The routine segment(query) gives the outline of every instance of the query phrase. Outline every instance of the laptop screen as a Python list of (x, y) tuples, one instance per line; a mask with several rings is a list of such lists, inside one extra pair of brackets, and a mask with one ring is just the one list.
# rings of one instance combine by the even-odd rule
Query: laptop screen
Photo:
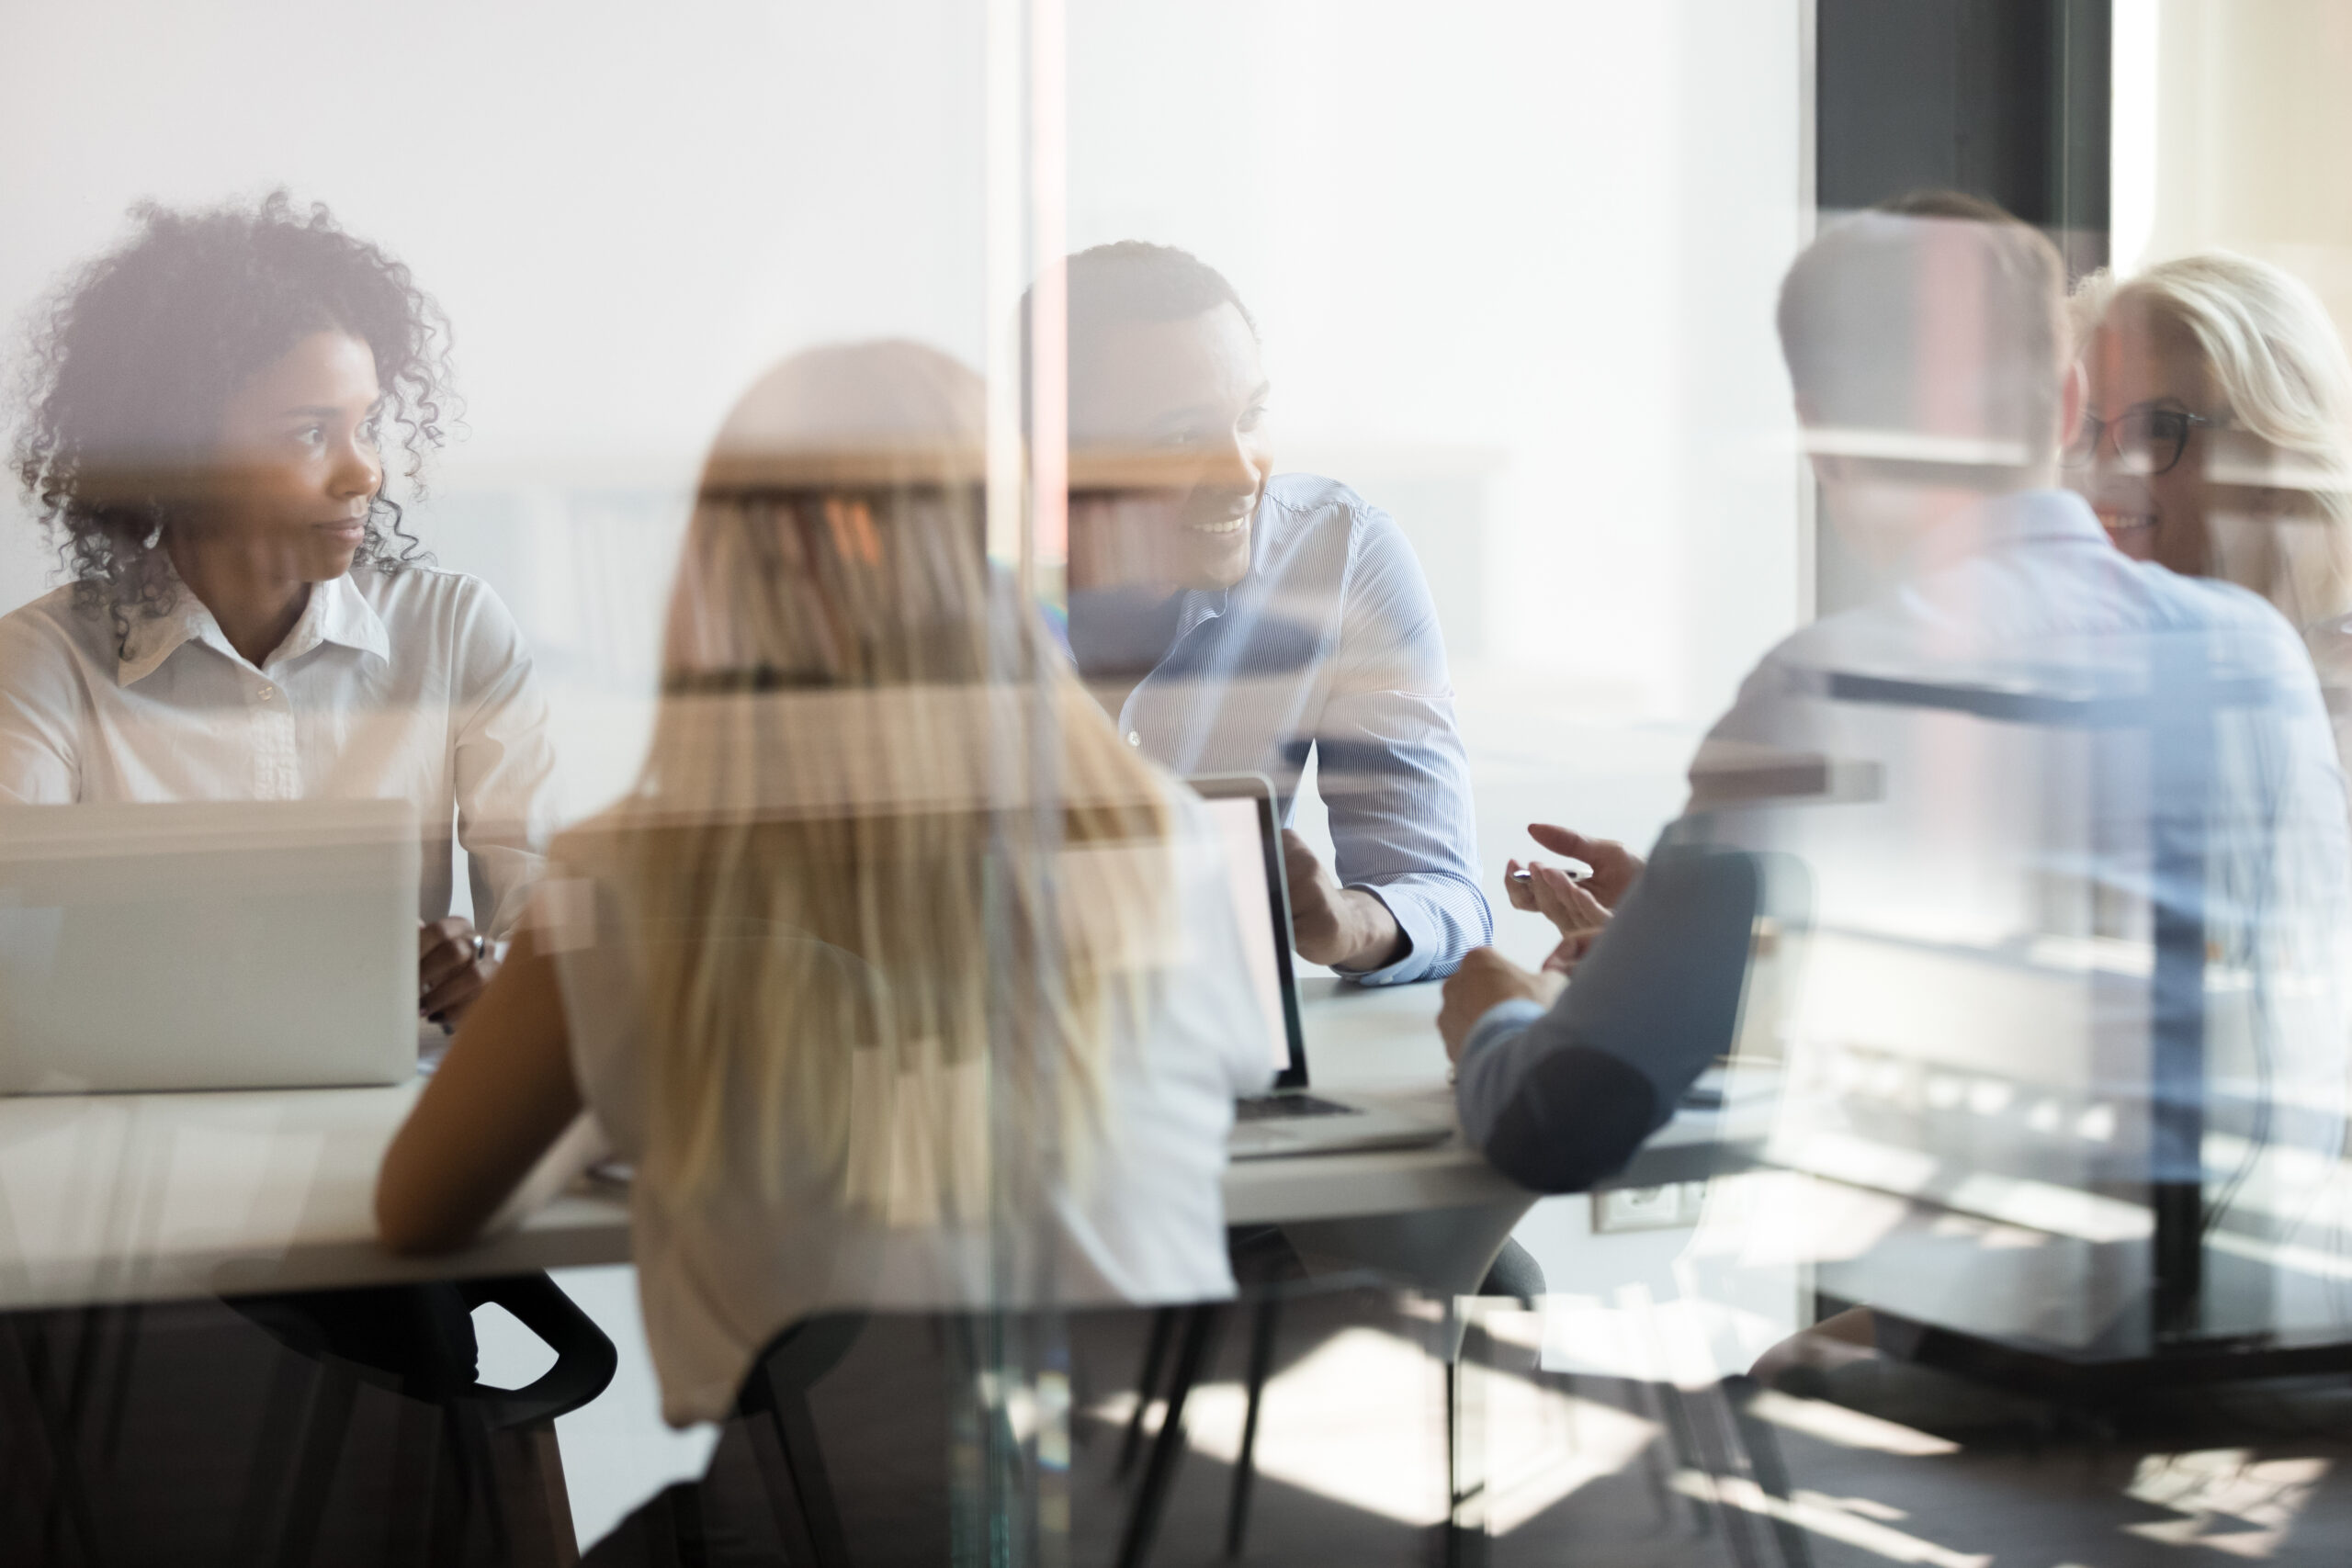
[(1298, 1039), (1279, 831), (1274, 817), (1270, 788), (1261, 778), (1195, 779), (1224, 851), (1227, 878), (1252, 987), (1267, 1026), (1266, 1060), (1283, 1088), (1305, 1087), (1306, 1065)]

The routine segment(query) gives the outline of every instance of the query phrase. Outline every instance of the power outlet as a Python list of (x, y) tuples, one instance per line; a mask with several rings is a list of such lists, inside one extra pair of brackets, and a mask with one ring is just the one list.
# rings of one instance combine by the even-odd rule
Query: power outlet
[(1705, 1181), (1687, 1181), (1653, 1187), (1612, 1189), (1592, 1194), (1592, 1227), (1595, 1234), (1616, 1234), (1669, 1229), (1695, 1225), (1702, 1211), (1706, 1187)]

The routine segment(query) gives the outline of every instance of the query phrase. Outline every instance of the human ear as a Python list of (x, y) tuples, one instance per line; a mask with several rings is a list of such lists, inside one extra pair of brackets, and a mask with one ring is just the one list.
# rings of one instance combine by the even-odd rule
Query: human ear
[(1802, 392), (1796, 392), (1792, 400), (1798, 428), (1799, 451), (1808, 461), (1817, 482), (1826, 485), (1836, 485), (1844, 476), (1842, 462), (1838, 456), (1815, 450), (1810, 436), (1818, 424), (1816, 409)]
[(2087, 402), (2087, 373), (2083, 360), (2078, 357), (2070, 362), (2063, 380), (2059, 412), (2058, 451), (2064, 453), (2074, 444), (2080, 431)]

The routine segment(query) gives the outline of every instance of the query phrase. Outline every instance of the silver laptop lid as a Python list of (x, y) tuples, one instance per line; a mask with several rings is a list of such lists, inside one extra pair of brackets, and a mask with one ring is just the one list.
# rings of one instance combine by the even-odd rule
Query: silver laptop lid
[(1269, 1021), (1268, 1060), (1276, 1070), (1274, 1089), (1305, 1089), (1308, 1077), (1291, 945), (1291, 924), (1279, 818), (1272, 783), (1261, 774), (1198, 775), (1186, 781), (1204, 799), (1227, 852), (1228, 880), (1262, 1012)]
[(14, 807), (0, 808), (0, 1093), (263, 1089), (397, 1082), (414, 1072), (419, 829), (413, 806), (399, 801)]

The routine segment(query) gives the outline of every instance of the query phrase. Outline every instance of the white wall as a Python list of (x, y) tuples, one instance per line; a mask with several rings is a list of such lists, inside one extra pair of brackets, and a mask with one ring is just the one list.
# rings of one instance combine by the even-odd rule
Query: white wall
[(2352, 183), (2344, 178), (2340, 151), (2352, 136), (2352, 102), (2342, 87), (2352, 69), (2352, 7), (2332, 0), (2126, 0), (2137, 31), (2154, 33), (2153, 91), (2147, 128), (2155, 136), (2153, 149), (2117, 148), (2118, 160), (2153, 183), (2150, 231), (2142, 260), (2151, 263), (2209, 248), (2233, 249), (2278, 265), (2311, 284), (2329, 307), (2340, 333), (2352, 329)]
[[(1454, 628), (1464, 686), (1581, 715), (1702, 719), (1795, 609), (1794, 517), (1769, 298), (1796, 234), (1796, 1), (1498, 0), (1437, 8), (1395, 0), (1072, 0), (1070, 241), (1143, 236), (1185, 244), (1228, 271), (1264, 322), (1286, 453), (1385, 499), (1416, 537)], [(469, 427), (420, 518), (443, 562), (488, 575), (523, 615), (550, 667), (583, 807), (617, 787), (635, 751), (669, 552), (700, 443), (740, 386), (774, 356), (808, 342), (883, 333), (924, 337), (977, 362), (982, 346), (981, 7), (954, 0), (888, 0), (854, 6), (727, 0), (669, 7), (435, 1), (370, 13), (251, 1), (199, 7), (106, 1), (9, 11), (0, 34), (18, 69), (0, 103), (0, 138), (30, 154), (0, 162), (0, 306), (21, 310), (65, 265), (110, 242), (134, 197), (191, 202), (286, 182), (402, 254), (453, 314)], [(0, 605), (37, 592), (46, 569), (11, 494), (0, 517)]]
[(1478, 625), (1454, 638), (1499, 668), (1551, 675), (1623, 712), (1712, 713), (1762, 644), (1788, 626), (1795, 609), (1793, 465), (1772, 439), (1788, 417), (1770, 330), (1770, 294), (1797, 236), (1797, 14), (1794, 0), (1699, 0), (1641, 7), (1578, 0), (1433, 7), (1400, 0), (1214, 1), (1181, 6), (1080, 6), (1071, 28), (1071, 243), (1138, 235), (1188, 245), (1226, 269), (1262, 319), (1285, 446), (1381, 499), (1383, 479), (1430, 477), (1485, 489), (1476, 540), (1421, 532), (1406, 504), (1394, 506), (1424, 551), (1476, 547)]
[(281, 182), (332, 204), (347, 225), (396, 249), (455, 316), (479, 457), (671, 458), (692, 453), (744, 378), (777, 352), (813, 338), (886, 331), (920, 333), (978, 354), (978, 22), (955, 0), (878, 0), (854, 6), (718, 0), (673, 6), (435, 0), (372, 10), (249, 0), (192, 7), (143, 0), (99, 0), (66, 7), (10, 7), (5, 26), (11, 81), (0, 99), (0, 133), (18, 153), (0, 164), (0, 203), (12, 242), (0, 252), (0, 299), (20, 303), (63, 265), (109, 241), (131, 198), (194, 201)]
[[(576, 806), (592, 806), (625, 781), (641, 733), (652, 646), (682, 498), (708, 433), (743, 383), (778, 355), (808, 342), (885, 333), (922, 336), (976, 361), (980, 350), (979, 17), (958, 0), (881, 0), (845, 8), (795, 0), (715, 0), (673, 7), (442, 0), (369, 10), (249, 1), (198, 6), (100, 0), (68, 7), (10, 7), (0, 26), (10, 90), (0, 94), (0, 308), (17, 312), (65, 266), (112, 241), (132, 199), (194, 202), (286, 183), (399, 254), (452, 315), (470, 436), (444, 461), (421, 528), (445, 565), (482, 572), (517, 609), (550, 671)], [(22, 601), (46, 584), (13, 492), (0, 521), (0, 606)]]

